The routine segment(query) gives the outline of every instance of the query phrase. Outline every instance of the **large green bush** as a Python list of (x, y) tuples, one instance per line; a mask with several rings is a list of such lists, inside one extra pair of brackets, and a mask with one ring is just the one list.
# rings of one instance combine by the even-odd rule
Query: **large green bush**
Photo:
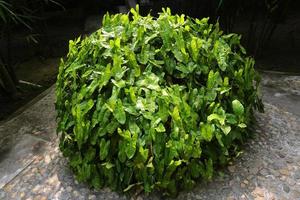
[(240, 44), (240, 36), (235, 34), (223, 35), (218, 26), (209, 24), (207, 18), (200, 20), (171, 14), (169, 9), (164, 10), (156, 20), (152, 16), (141, 17), (136, 9), (131, 11), (132, 16), (124, 14), (105, 15), (103, 19), (103, 27), (88, 37), (71, 41), (67, 58), (61, 62), (57, 83), (56, 92), (57, 97), (56, 106), (58, 114), (58, 131), (61, 132), (60, 147), (64, 155), (69, 158), (71, 167), (80, 181), (88, 182), (96, 188), (108, 186), (114, 189), (126, 191), (139, 187), (148, 192), (159, 188), (168, 194), (175, 193), (180, 189), (192, 187), (197, 180), (210, 179), (216, 167), (226, 164), (236, 153), (240, 145), (249, 135), (247, 128), (253, 116), (253, 109), (262, 107), (257, 94), (259, 80), (254, 68), (254, 60), (245, 55), (245, 51)]

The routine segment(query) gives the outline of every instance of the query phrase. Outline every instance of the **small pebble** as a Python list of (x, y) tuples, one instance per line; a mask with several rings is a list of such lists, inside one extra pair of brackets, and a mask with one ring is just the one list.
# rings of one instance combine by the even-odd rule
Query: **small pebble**
[(72, 187), (70, 186), (69, 186), (65, 189), (69, 192), (73, 191), (72, 190)]
[(285, 176), (281, 176), (280, 179), (282, 181), (286, 181), (287, 177)]
[(49, 155), (46, 155), (45, 158), (45, 163), (48, 164), (51, 162), (51, 159)]
[(254, 167), (249, 170), (251, 174), (256, 175), (258, 173), (259, 169), (256, 167)]
[(291, 195), (291, 199), (298, 199), (296, 200), (300, 199), (300, 191), (294, 190), (293, 192), (292, 190), (290, 197)]
[(262, 188), (258, 187), (256, 187), (252, 193), (256, 198), (254, 199), (264, 198), (265, 196), (265, 192)]
[(21, 198), (25, 197), (25, 193), (23, 192), (20, 193), (20, 198)]
[(289, 171), (286, 169), (282, 169), (278, 171), (280, 172), (280, 174), (287, 176), (289, 175)]
[(300, 169), (299, 169), (295, 171), (294, 174), (294, 178), (296, 179), (300, 179)]
[(35, 200), (47, 200), (47, 197), (45, 196), (38, 195), (33, 198)]
[(228, 166), (228, 170), (232, 173), (236, 172), (235, 171), (235, 166)]
[(96, 195), (89, 195), (88, 198), (90, 200), (95, 200), (96, 199)]
[(74, 197), (78, 197), (80, 195), (78, 191), (74, 190), (76, 191), (73, 191), (73, 193)]
[(264, 168), (265, 169), (260, 170), (260, 174), (264, 176), (267, 176), (269, 174), (268, 170)]
[(291, 192), (290, 191), (290, 189), (288, 185), (287, 184), (283, 184), (283, 190), (287, 193)]
[(288, 185), (293, 186), (296, 184), (296, 181), (290, 178), (288, 178), (287, 181)]

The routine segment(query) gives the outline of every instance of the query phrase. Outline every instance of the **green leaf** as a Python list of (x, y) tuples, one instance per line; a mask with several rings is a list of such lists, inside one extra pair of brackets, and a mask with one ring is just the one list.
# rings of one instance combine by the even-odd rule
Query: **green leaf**
[(227, 43), (225, 43), (222, 39), (221, 41), (220, 39), (216, 41), (214, 45), (213, 52), (217, 60), (219, 67), (222, 71), (225, 71), (228, 66), (227, 59), (228, 61), (228, 55), (230, 54), (231, 50)]
[(106, 128), (107, 132), (111, 134), (115, 132), (119, 126), (119, 123), (115, 120), (112, 121), (108, 124)]
[(113, 114), (114, 116), (120, 124), (125, 124), (126, 120), (126, 114), (123, 107), (122, 101), (119, 98), (116, 103), (115, 109), (113, 110)]
[(224, 144), (222, 140), (222, 134), (220, 132), (216, 132), (216, 136), (217, 140), (221, 147), (224, 147)]
[(103, 74), (102, 75), (99, 81), (100, 86), (105, 86), (107, 84), (111, 77), (111, 65), (112, 64), (108, 63)]
[(221, 129), (226, 136), (231, 130), (231, 127), (229, 126), (221, 126)]
[(207, 118), (208, 121), (210, 122), (214, 120), (216, 120), (222, 125), (226, 124), (225, 123), (225, 116), (213, 113), (214, 114), (210, 114)]
[(118, 134), (124, 138), (124, 139), (129, 140), (131, 139), (131, 136), (130, 131), (127, 130), (123, 131), (119, 128), (116, 130), (118, 130)]
[(113, 58), (113, 68), (112, 66), (111, 72), (112, 76), (114, 76), (116, 80), (120, 80), (123, 76), (126, 71), (122, 66), (121, 66), (123, 62), (123, 57), (122, 57), (118, 55), (114, 55)]
[(228, 122), (230, 124), (237, 124), (237, 119), (236, 115), (232, 114), (226, 113), (226, 122)]
[(184, 57), (183, 56), (182, 52), (180, 51), (176, 48), (172, 50), (172, 51), (174, 55), (177, 60), (177, 61), (182, 62), (183, 62)]
[(149, 62), (149, 45), (144, 45), (146, 46), (142, 46), (142, 50), (140, 55), (139, 56), (139, 62), (144, 65), (147, 64), (148, 60)]
[(131, 190), (133, 188), (142, 184), (143, 183), (136, 183), (134, 184), (127, 185), (129, 186), (127, 187), (123, 190), (123, 192), (127, 192)]
[(171, 161), (168, 166), (166, 170), (166, 172), (165, 179), (168, 180), (169, 180), (171, 176), (176, 169), (176, 168), (182, 164), (182, 160), (175, 160), (177, 161), (172, 160)]
[(166, 130), (162, 123), (161, 123), (158, 125), (159, 126), (154, 129), (158, 132), (165, 132)]
[(107, 155), (108, 156), (110, 145), (110, 141), (106, 141), (103, 137), (100, 142), (100, 160), (102, 160), (106, 159)]
[(133, 87), (130, 87), (129, 90), (131, 101), (134, 103), (136, 103), (137, 99), (135, 93), (135, 91)]
[(205, 162), (206, 166), (206, 177), (209, 179), (207, 180), (211, 180), (213, 175), (213, 163), (212, 159), (209, 159), (209, 160)]
[(237, 125), (241, 128), (246, 128), (248, 126), (244, 123), (241, 123)]
[(219, 72), (215, 72), (214, 74), (213, 70), (211, 70), (208, 75), (207, 84), (207, 88), (210, 89), (216, 88), (217, 86), (222, 84), (222, 82), (223, 82), (221, 77), (220, 76)]
[(121, 163), (124, 163), (126, 160), (126, 152), (125, 154), (126, 143), (124, 142), (120, 142), (118, 152), (118, 157)]
[(235, 114), (239, 116), (243, 115), (244, 111), (244, 107), (243, 106), (240, 102), (239, 100), (233, 100), (232, 103), (232, 107)]
[(114, 167), (115, 167), (115, 165), (109, 162), (105, 162), (105, 163), (100, 164), (105, 167), (105, 168), (109, 170), (110, 169)]
[[(94, 102), (91, 98), (90, 100), (84, 102), (79, 105), (81, 111), (80, 112), (80, 113), (82, 116), (89, 112), (93, 107), (94, 106)], [(78, 117), (80, 117), (79, 115)]]
[(136, 148), (136, 141), (134, 140), (130, 140), (132, 141), (127, 142), (126, 149), (125, 151), (128, 158), (129, 159), (133, 158), (134, 154), (135, 156)]
[(214, 135), (215, 128), (214, 125), (210, 124), (206, 124), (202, 123), (200, 124), (200, 128), (201, 136), (202, 136), (204, 140), (209, 141), (211, 141)]
[(93, 147), (89, 147), (89, 148), (85, 155), (85, 158), (84, 158), (86, 162), (90, 162), (91, 161), (95, 158), (96, 152), (96, 151)]
[(140, 66), (138, 65), (135, 55), (129, 48), (125, 48), (126, 53), (130, 67), (132, 67), (134, 69), (135, 73), (134, 72), (135, 77), (136, 77), (140, 76), (141, 72)]
[(135, 134), (139, 134), (141, 130), (140, 129), (138, 125), (137, 125), (135, 121), (131, 120), (129, 122), (129, 129), (131, 133)]
[(192, 54), (193, 61), (196, 62), (197, 62), (199, 55), (199, 51), (201, 46), (199, 45), (198, 47), (197, 37), (193, 37), (191, 41), (190, 46)]
[(144, 87), (152, 90), (160, 91), (161, 87), (160, 89), (159, 82), (159, 77), (152, 73), (147, 73), (145, 74), (146, 76), (142, 78), (144, 79), (140, 79), (140, 80), (136, 82), (136, 85), (140, 87)]
[(173, 110), (172, 114), (171, 114), (173, 119), (175, 119), (173, 120), (179, 122), (181, 120), (178, 107), (176, 106)]
[(111, 80), (113, 84), (119, 88), (122, 88), (126, 86), (126, 82), (123, 80), (121, 80), (117, 81), (113, 79)]
[(148, 158), (149, 152), (149, 150), (148, 149), (144, 149), (144, 148), (140, 146), (139, 150), (139, 154), (140, 154), (142, 158), (142, 162), (146, 162)]

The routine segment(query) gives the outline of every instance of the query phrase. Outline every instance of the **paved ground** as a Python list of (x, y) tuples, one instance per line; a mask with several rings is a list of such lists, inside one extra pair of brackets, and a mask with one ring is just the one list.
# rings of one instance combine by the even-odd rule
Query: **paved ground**
[[(300, 76), (269, 75), (264, 75), (263, 87), (265, 106), (265, 114), (257, 114), (257, 124), (253, 127), (258, 136), (245, 145), (244, 153), (227, 168), (222, 176), (218, 176), (211, 182), (207, 184), (200, 183), (193, 191), (180, 193), (177, 199), (207, 199), (211, 200), (228, 199), (300, 199), (300, 123), (299, 108)], [(11, 141), (10, 145), (15, 148), (5, 147), (0, 156), (0, 199), (62, 199), (128, 199), (124, 195), (112, 192), (108, 189), (97, 191), (89, 189), (87, 185), (76, 182), (67, 166), (67, 162), (62, 156), (58, 149), (55, 134), (55, 114), (53, 105), (54, 97), (52, 88), (45, 97), (31, 106), (18, 116), (0, 126), (0, 138), (13, 133), (17, 143), (13, 143), (11, 139), (0, 140), (1, 147), (6, 141)], [(147, 197), (142, 194), (135, 199), (162, 199), (157, 193)]]

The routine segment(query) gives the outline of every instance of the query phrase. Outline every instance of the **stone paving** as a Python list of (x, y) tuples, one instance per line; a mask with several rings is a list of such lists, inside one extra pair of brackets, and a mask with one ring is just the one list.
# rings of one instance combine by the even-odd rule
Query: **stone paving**
[[(230, 199), (285, 199), (300, 200), (300, 116), (283, 107), (270, 101), (268, 100), (273, 97), (270, 95), (264, 97), (265, 103), (265, 113), (256, 115), (257, 122), (253, 127), (256, 136), (245, 145), (243, 153), (209, 183), (200, 183), (193, 190), (181, 192), (176, 199), (205, 199), (209, 200)], [(98, 191), (89, 188), (86, 184), (78, 183), (74, 178), (68, 167), (66, 159), (63, 158), (57, 146), (57, 139), (53, 136), (52, 139), (43, 141), (43, 143), (33, 142), (30, 151), (30, 156), (23, 159), (23, 166), (14, 177), (3, 185), (0, 190), (0, 199), (6, 200), (15, 199), (30, 199), (34, 200), (47, 199), (71, 200), (86, 199), (165, 199), (160, 194), (154, 193), (149, 196), (142, 194), (138, 194), (133, 197), (130, 197), (111, 191), (107, 188)], [(55, 132), (55, 125), (51, 122), (43, 125), (45, 131), (41, 128), (39, 133)], [(47, 97), (49, 101), (53, 101), (53, 90)], [(44, 150), (36, 151), (34, 149), (39, 149), (42, 145)], [(31, 127), (30, 132), (35, 131)], [(47, 118), (52, 115), (48, 113)], [(296, 90), (300, 89), (297, 85)], [(54, 110), (48, 112), (54, 113)], [(292, 102), (285, 102), (288, 104)]]
[(0, 190), (8, 182), (17, 175), (27, 166), (33, 161), (33, 157), (43, 153), (45, 149), (56, 136), (55, 125), (56, 127), (55, 119), (54, 104), (53, 106), (54, 98), (54, 87), (51, 87), (32, 101), (26, 106), (22, 108), (8, 120), (0, 124)]

